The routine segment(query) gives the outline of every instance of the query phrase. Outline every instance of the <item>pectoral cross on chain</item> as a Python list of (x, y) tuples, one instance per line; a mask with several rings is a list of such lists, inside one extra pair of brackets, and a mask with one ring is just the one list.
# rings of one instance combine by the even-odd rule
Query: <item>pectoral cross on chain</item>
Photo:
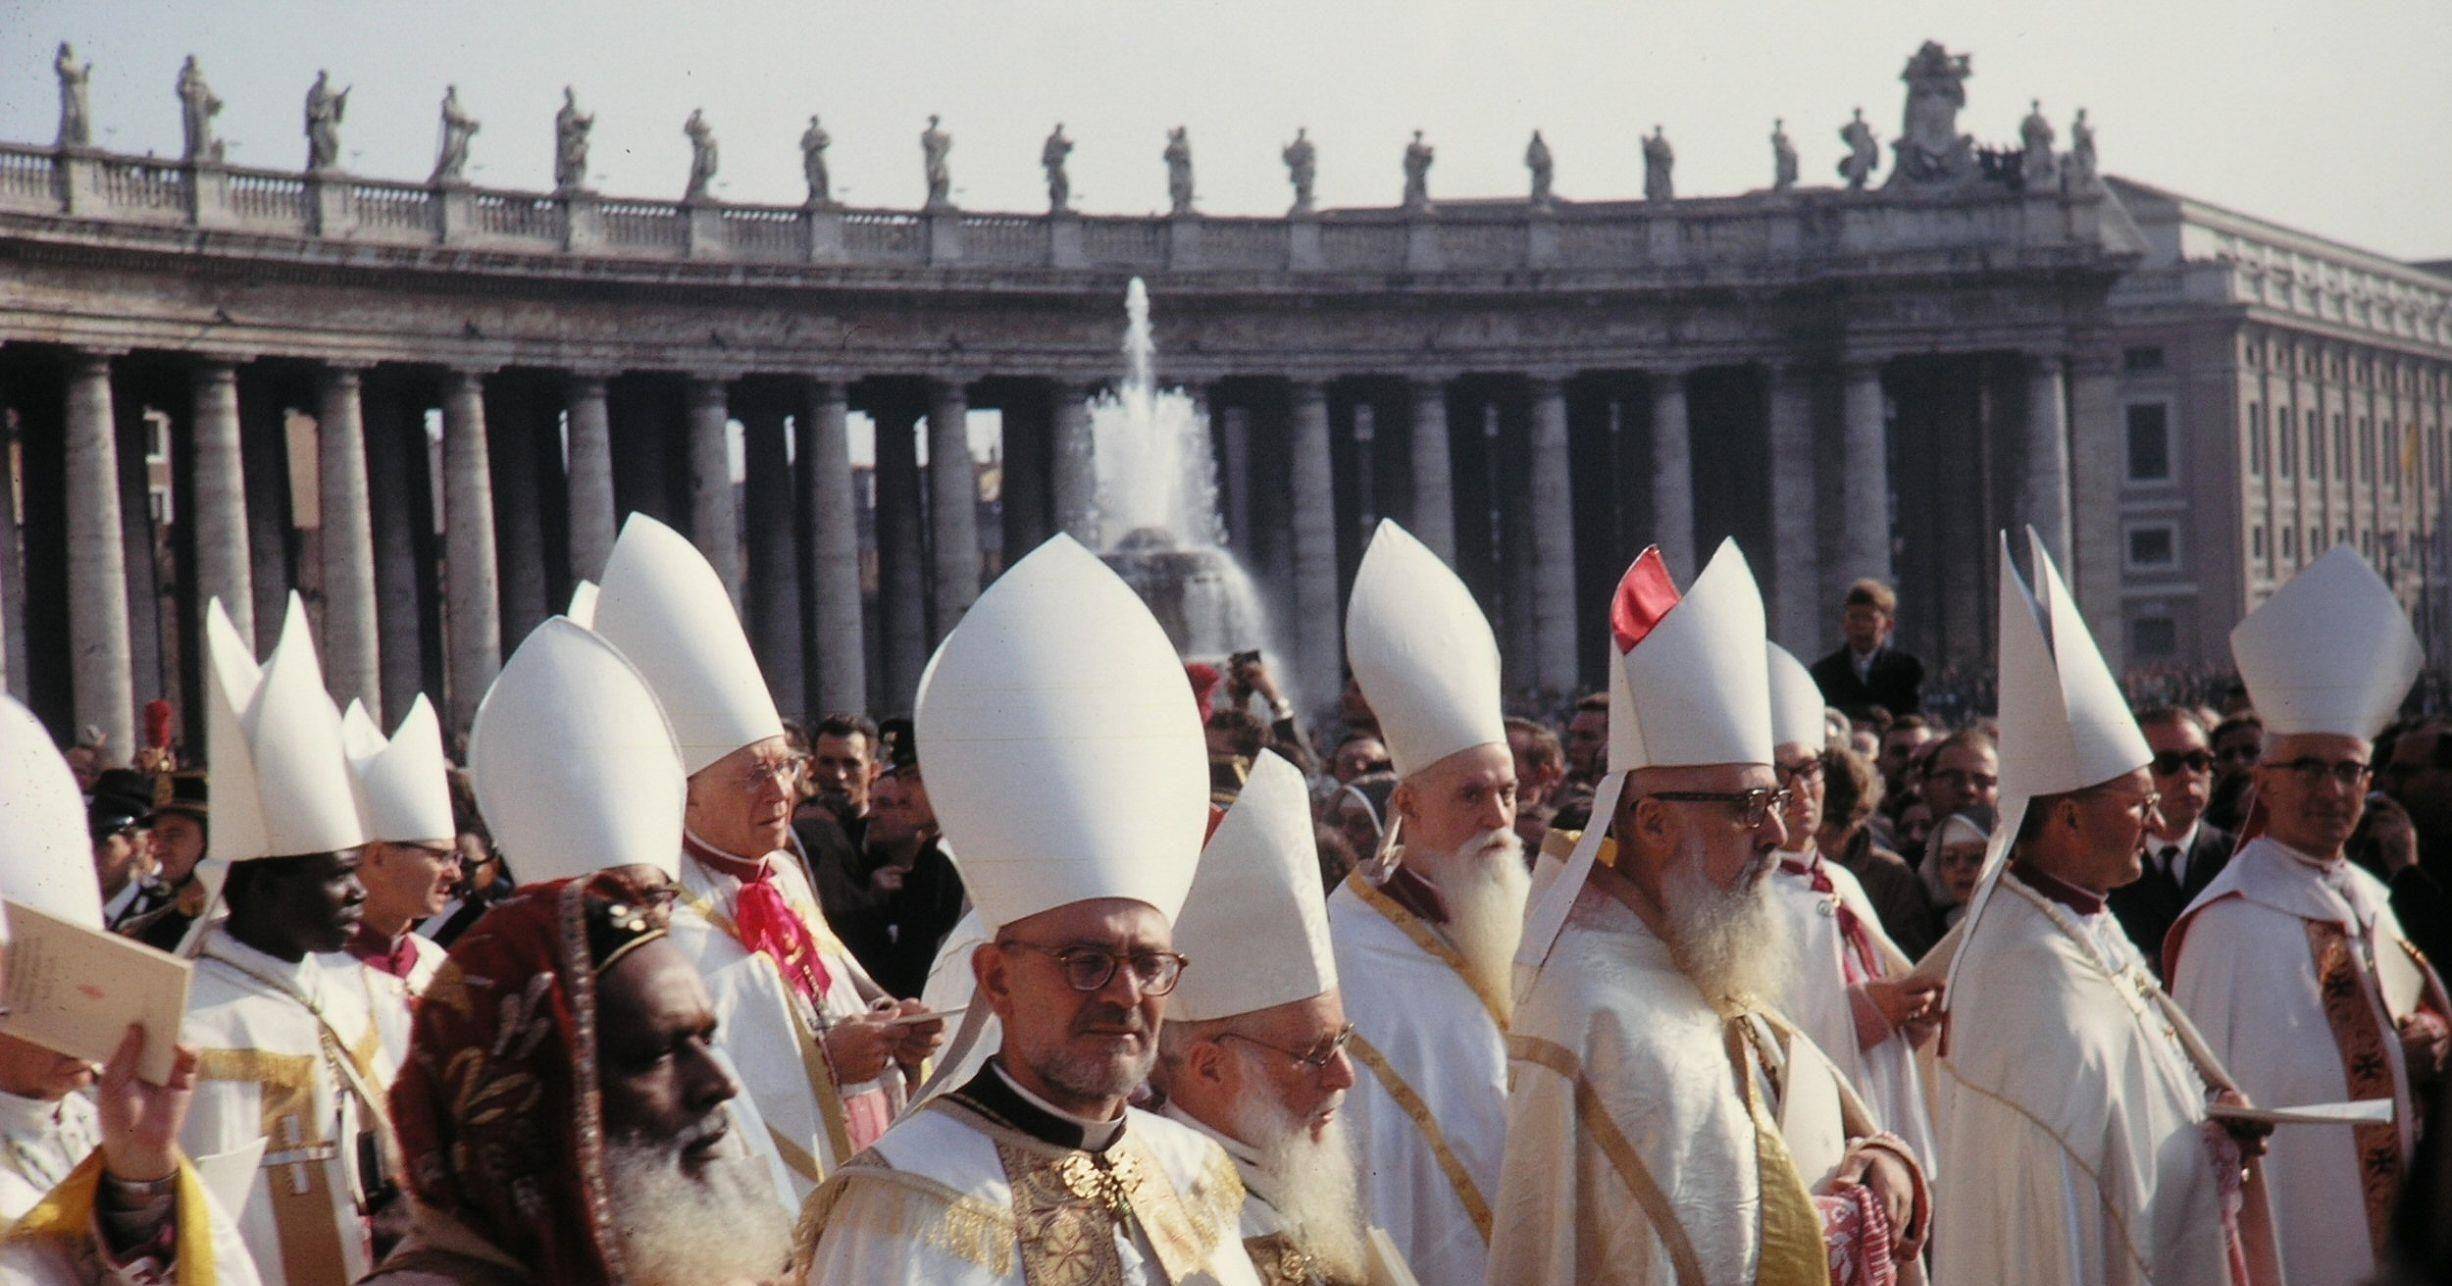
[(295, 1194), (304, 1195), (312, 1191), (313, 1172), (308, 1168), (310, 1164), (323, 1162), (338, 1154), (336, 1146), (329, 1143), (308, 1143), (303, 1138), (299, 1117), (292, 1115), (282, 1119), (280, 1128), (281, 1140), (286, 1146), (282, 1151), (266, 1153), (260, 1165), (267, 1169), (287, 1166), (291, 1168), (290, 1180)]

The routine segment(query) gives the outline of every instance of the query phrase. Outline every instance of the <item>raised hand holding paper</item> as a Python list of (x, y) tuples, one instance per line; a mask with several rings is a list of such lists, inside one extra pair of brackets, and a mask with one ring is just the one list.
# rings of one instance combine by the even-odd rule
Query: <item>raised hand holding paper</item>
[(149, 1084), (163, 1084), (169, 1077), (187, 1003), (192, 965), (187, 961), (119, 936), (101, 932), (12, 902), (6, 906), (9, 934), (6, 986), (8, 1013), (0, 1019), (0, 1032), (98, 1065), (109, 1058), (132, 1022), (145, 1032), (145, 1051), (138, 1075)]

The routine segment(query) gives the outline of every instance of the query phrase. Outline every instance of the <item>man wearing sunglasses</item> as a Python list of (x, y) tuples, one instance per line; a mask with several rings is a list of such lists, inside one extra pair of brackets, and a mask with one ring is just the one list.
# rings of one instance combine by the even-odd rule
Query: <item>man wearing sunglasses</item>
[[(1001, 1025), (1001, 1046), (969, 1079), (904, 1114), (874, 1146), (834, 1173), (806, 1205), (801, 1274), (812, 1284), (943, 1284), (1202, 1281), (1237, 1286), (1258, 1280), (1240, 1239), (1245, 1192), (1232, 1159), (1200, 1130), (1127, 1105), (1158, 1059), (1160, 1025), (1191, 961), (1174, 946), (1173, 926), (1194, 881), (1208, 816), (1208, 765), (1203, 729), (1164, 631), (1123, 580), (1069, 537), (1059, 535), (1008, 569), (972, 606), (932, 658), (914, 713), (933, 804), (949, 849), (992, 939), (969, 956), (977, 987), (951, 1060), (990, 1011)], [(1227, 958), (1197, 963), (1221, 973), (1262, 967), (1247, 945)]]
[(2181, 916), (2164, 945), (2172, 991), (2248, 1095), (2271, 1106), (2381, 1099), (2394, 1105), (2390, 1122), (2346, 1128), (2301, 1127), (2276, 1133), (2267, 1170), (2288, 1279), (2294, 1283), (2354, 1282), (2371, 1278), (2414, 1155), (2418, 1104), (2427, 1100), (2445, 1061), (2448, 1004), (2440, 981), (2394, 917), (2384, 884), (2345, 859), (2344, 847), (2360, 820), (2372, 776), (2371, 739), (2391, 718), (2421, 667), (2421, 647), (2394, 593), (2348, 544), (2337, 546), (2285, 584), (2231, 633), (2232, 652), (2268, 734), (2253, 780), (2264, 827)]
[(1787, 795), (1774, 773), (1762, 599), (1742, 556), (1727, 542), (1680, 599), (1655, 549), (1631, 567), (1613, 600), (1608, 767), (1589, 828), (1531, 906), (1517, 963), (1524, 980), (1509, 1037), (1512, 1076), (1504, 1166), (1494, 1216), (1488, 1280), (1513, 1284), (1855, 1281), (1857, 1264), (1913, 1265), (1929, 1218), (1919, 1166), (1899, 1139), (1883, 1134), (1815, 1043), (1755, 997), (1773, 994), (1791, 959), (1767, 885), (1778, 865)]
[(2109, 908), (2158, 977), (2168, 979), (2161, 965), (2162, 944), (2180, 913), (2229, 863), (2236, 841), (2232, 833), (2204, 819), (2214, 783), (2215, 760), (2204, 727), (2195, 714), (2177, 706), (2159, 706), (2142, 711), (2137, 719), (2152, 755), (2148, 768), (2161, 805), (2147, 835), (2142, 873), (2136, 881), (2110, 891)]
[(1263, 1280), (1272, 1283), (1362, 1282), (1368, 1277), (1368, 1235), (1360, 1204), (1356, 1165), (1340, 1110), (1357, 1072), (1346, 1051), (1353, 1033), (1339, 991), (1303, 778), (1293, 764), (1265, 751), (1209, 840), (1174, 938), (1179, 948), (1206, 961), (1234, 961), (1232, 968), (1188, 972), (1169, 1004), (1153, 1086), (1164, 1094), (1164, 1114), (1215, 1139), (1233, 1157), (1245, 1186), (1242, 1240)]

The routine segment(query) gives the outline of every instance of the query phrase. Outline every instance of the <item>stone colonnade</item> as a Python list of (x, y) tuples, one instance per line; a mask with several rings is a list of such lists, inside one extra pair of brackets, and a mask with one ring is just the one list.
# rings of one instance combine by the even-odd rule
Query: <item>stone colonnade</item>
[[(282, 380), (253, 376), (262, 363), (239, 355), (145, 354), (142, 390), (119, 390), (123, 353), (16, 346), (0, 355), (0, 399), (30, 444), (22, 486), (57, 477), (60, 526), (27, 513), (27, 551), (0, 550), (0, 629), (9, 690), (26, 694), (62, 627), (68, 663), (52, 682), (53, 706), (131, 747), (140, 689), (198, 698), (196, 615), (214, 597), (263, 651), (288, 588), (311, 588), (325, 673), (336, 701), (362, 700), (389, 725), (415, 690), (434, 692), (454, 729), (465, 729), (506, 652), (582, 578), (598, 576), (625, 509), (646, 510), (693, 536), (732, 588), (786, 714), (905, 710), (928, 651), (1005, 563), (1056, 530), (1098, 540), (1088, 380), (990, 371), (877, 375), (505, 369), (281, 360)], [(1511, 690), (1529, 702), (1554, 702), (1601, 682), (1608, 595), (1630, 556), (1655, 542), (1683, 584), (1724, 534), (1738, 536), (1764, 587), (1772, 635), (1808, 657), (1828, 645), (1837, 591), (1856, 576), (1894, 578), (1897, 384), (1879, 359), (1631, 368), (1222, 374), (1194, 386), (1208, 407), (1230, 540), (1277, 612), (1286, 673), (1315, 707), (1341, 686), (1343, 599), (1372, 522), (1394, 516), (1461, 570), (1497, 623)], [(122, 459), (131, 396), (171, 421), (176, 625), (162, 625), (186, 682), (136, 683), (130, 604), (154, 558), (130, 559), (126, 507), (147, 502)], [(2025, 387), (2008, 501), (2070, 567), (2069, 361), (2054, 353), (2024, 355)], [(314, 420), (314, 558), (300, 557), (292, 479), (254, 476), (284, 453), (247, 439), (285, 421), (284, 408)], [(975, 404), (1003, 412), (1001, 510), (985, 506), (964, 426)], [(28, 606), (29, 565), (45, 555), (38, 529), (64, 540), (63, 623)], [(854, 471), (847, 418), (857, 408), (877, 426), (875, 468)], [(728, 474), (727, 424), (741, 422), (748, 480), (736, 491)], [(56, 424), (57, 450), (33, 443)]]

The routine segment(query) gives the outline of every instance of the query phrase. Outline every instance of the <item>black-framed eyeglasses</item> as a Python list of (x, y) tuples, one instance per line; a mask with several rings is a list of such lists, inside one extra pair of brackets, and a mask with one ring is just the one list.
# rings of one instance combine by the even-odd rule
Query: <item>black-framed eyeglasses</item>
[(2208, 773), (2216, 760), (2209, 750), (2194, 750), (2183, 752), (2157, 752), (2151, 760), (2151, 772), (2157, 776), (2171, 776), (2184, 770), (2193, 773)]
[(1053, 948), (1019, 940), (1006, 940), (999, 946), (1027, 950), (1053, 957), (1063, 971), (1067, 984), (1076, 991), (1087, 993), (1103, 989), (1114, 976), (1119, 965), (1127, 965), (1136, 987), (1145, 995), (1166, 995), (1176, 988), (1189, 957), (1170, 951), (1117, 952), (1091, 945)]
[(1308, 1052), (1297, 1052), (1233, 1031), (1219, 1032), (1220, 1039), (1229, 1037), (1241, 1040), (1284, 1057), (1313, 1074), (1325, 1073), (1356, 1033), (1354, 1025), (1348, 1022), (1335, 1034), (1317, 1043)]
[(1776, 766), (1775, 771), (1778, 780), (1784, 785), (1805, 781), (1819, 780), (1824, 774), (1824, 766), (1819, 756), (1800, 760), (1792, 764)]
[(2310, 787), (2328, 779), (2341, 786), (2355, 788), (2363, 784), (2373, 773), (2373, 765), (2355, 760), (2331, 761), (2313, 757), (2304, 757), (2267, 766), (2296, 775)]
[(1773, 812), (1784, 811), (1792, 800), (1794, 791), (1788, 789), (1754, 788), (1749, 790), (1733, 792), (1673, 791), (1654, 792), (1646, 797), (1667, 802), (1714, 803), (1731, 805), (1745, 829), (1758, 828)]

